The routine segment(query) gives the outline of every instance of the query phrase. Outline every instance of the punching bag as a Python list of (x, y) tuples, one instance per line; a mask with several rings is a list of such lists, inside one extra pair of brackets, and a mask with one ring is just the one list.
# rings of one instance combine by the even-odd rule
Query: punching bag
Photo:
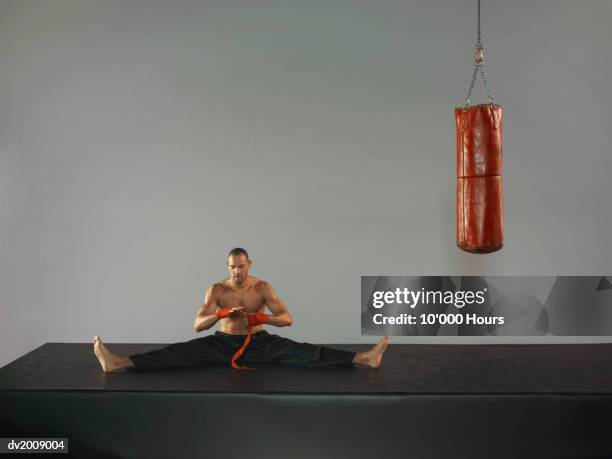
[(501, 249), (503, 245), (503, 193), (502, 170), (502, 106), (492, 103), (455, 108), (457, 154), (456, 155), (456, 234), (458, 247), (468, 252), (481, 253), (489, 253)]
[[(464, 106), (455, 108), (456, 143), (456, 242), (458, 247), (465, 251), (475, 253), (488, 253), (497, 251), (503, 247), (504, 239), (503, 216), (502, 145), (502, 106), (494, 102), (486, 77), (484, 65), (484, 52), (480, 37), (480, 0), (478, 0), (478, 20), (474, 59), (474, 71)], [(470, 105), (470, 97), (478, 73), (480, 73), (489, 99), (489, 103)]]

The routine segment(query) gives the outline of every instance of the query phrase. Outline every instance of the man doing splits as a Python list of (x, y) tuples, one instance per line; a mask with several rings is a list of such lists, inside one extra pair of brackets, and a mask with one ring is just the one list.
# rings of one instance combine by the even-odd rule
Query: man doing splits
[[(332, 366), (353, 367), (357, 364), (379, 369), (389, 339), (386, 335), (375, 345), (366, 352), (354, 352), (294, 341), (268, 332), (262, 328), (263, 324), (281, 327), (293, 325), (293, 318), (270, 284), (249, 275), (249, 269), (252, 263), (245, 249), (235, 248), (229, 252), (227, 263), (230, 276), (208, 288), (205, 295), (205, 300), (195, 319), (194, 328), (196, 332), (209, 329), (220, 321), (220, 330), (212, 334), (188, 341), (171, 344), (158, 350), (127, 356), (119, 356), (110, 352), (98, 335), (94, 337), (93, 348), (104, 372), (109, 373), (124, 369), (133, 370), (153, 370), (167, 368), (197, 366), (216, 363), (231, 363), (234, 368), (247, 369), (238, 362), (245, 364), (267, 363), (314, 367), (327, 367)], [(264, 314), (265, 305), (273, 314)]]

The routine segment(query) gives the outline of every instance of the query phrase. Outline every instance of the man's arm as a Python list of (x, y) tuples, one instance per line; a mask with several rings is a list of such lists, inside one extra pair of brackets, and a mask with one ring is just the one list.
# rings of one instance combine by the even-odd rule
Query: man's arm
[(198, 332), (211, 328), (219, 319), (216, 313), (217, 305), (217, 298), (214, 284), (208, 288), (205, 294), (204, 302), (200, 308), (195, 319), (194, 326), (195, 331)]
[(274, 325), (280, 327), (292, 325), (293, 319), (286, 306), (280, 299), (270, 284), (262, 280), (262, 293), (264, 298), (264, 302), (273, 314), (269, 316), (267, 324)]

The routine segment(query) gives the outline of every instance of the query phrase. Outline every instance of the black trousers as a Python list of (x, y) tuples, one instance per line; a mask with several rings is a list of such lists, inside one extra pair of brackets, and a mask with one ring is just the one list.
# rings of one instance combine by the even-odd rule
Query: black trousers
[[(331, 348), (324, 346), (297, 342), (262, 330), (253, 334), (250, 342), (244, 353), (237, 361), (238, 365), (265, 363), (313, 367), (327, 367), (331, 366), (354, 367), (353, 360), (356, 352)], [(174, 343), (160, 349), (138, 354), (131, 355), (130, 358), (135, 365), (127, 370), (151, 370), (167, 368), (197, 366), (219, 363), (229, 364), (234, 354), (239, 350), (247, 335), (236, 335), (217, 331), (213, 334), (184, 342)]]

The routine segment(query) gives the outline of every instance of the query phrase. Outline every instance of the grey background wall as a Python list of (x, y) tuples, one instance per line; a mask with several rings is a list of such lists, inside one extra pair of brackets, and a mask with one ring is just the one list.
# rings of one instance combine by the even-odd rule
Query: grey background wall
[[(454, 106), (462, 103), (471, 75), (476, 10), (473, 1), (325, 0), (172, 1), (1, 0), (0, 9), (0, 366), (45, 342), (85, 342), (98, 333), (108, 342), (170, 342), (197, 337), (191, 326), (207, 285), (225, 276), (224, 257), (232, 246), (245, 246), (254, 260), (252, 274), (270, 281), (295, 317), (294, 326), (274, 331), (296, 340), (331, 343), (373, 343), (377, 338), (360, 335), (360, 275), (478, 274), (485, 275), (596, 275), (612, 273), (610, 154), (612, 51), (612, 1), (602, 0), (483, 1), (482, 19), (488, 74), (496, 100), (504, 105), (504, 155), (506, 246), (501, 252), (483, 256), (459, 252), (454, 240)], [(452, 342), (518, 342), (519, 338), (446, 338)], [(602, 340), (598, 338), (526, 337), (519, 340), (551, 342)], [(442, 342), (440, 338), (395, 337), (391, 343)], [(474, 101), (486, 100), (480, 80)]]

